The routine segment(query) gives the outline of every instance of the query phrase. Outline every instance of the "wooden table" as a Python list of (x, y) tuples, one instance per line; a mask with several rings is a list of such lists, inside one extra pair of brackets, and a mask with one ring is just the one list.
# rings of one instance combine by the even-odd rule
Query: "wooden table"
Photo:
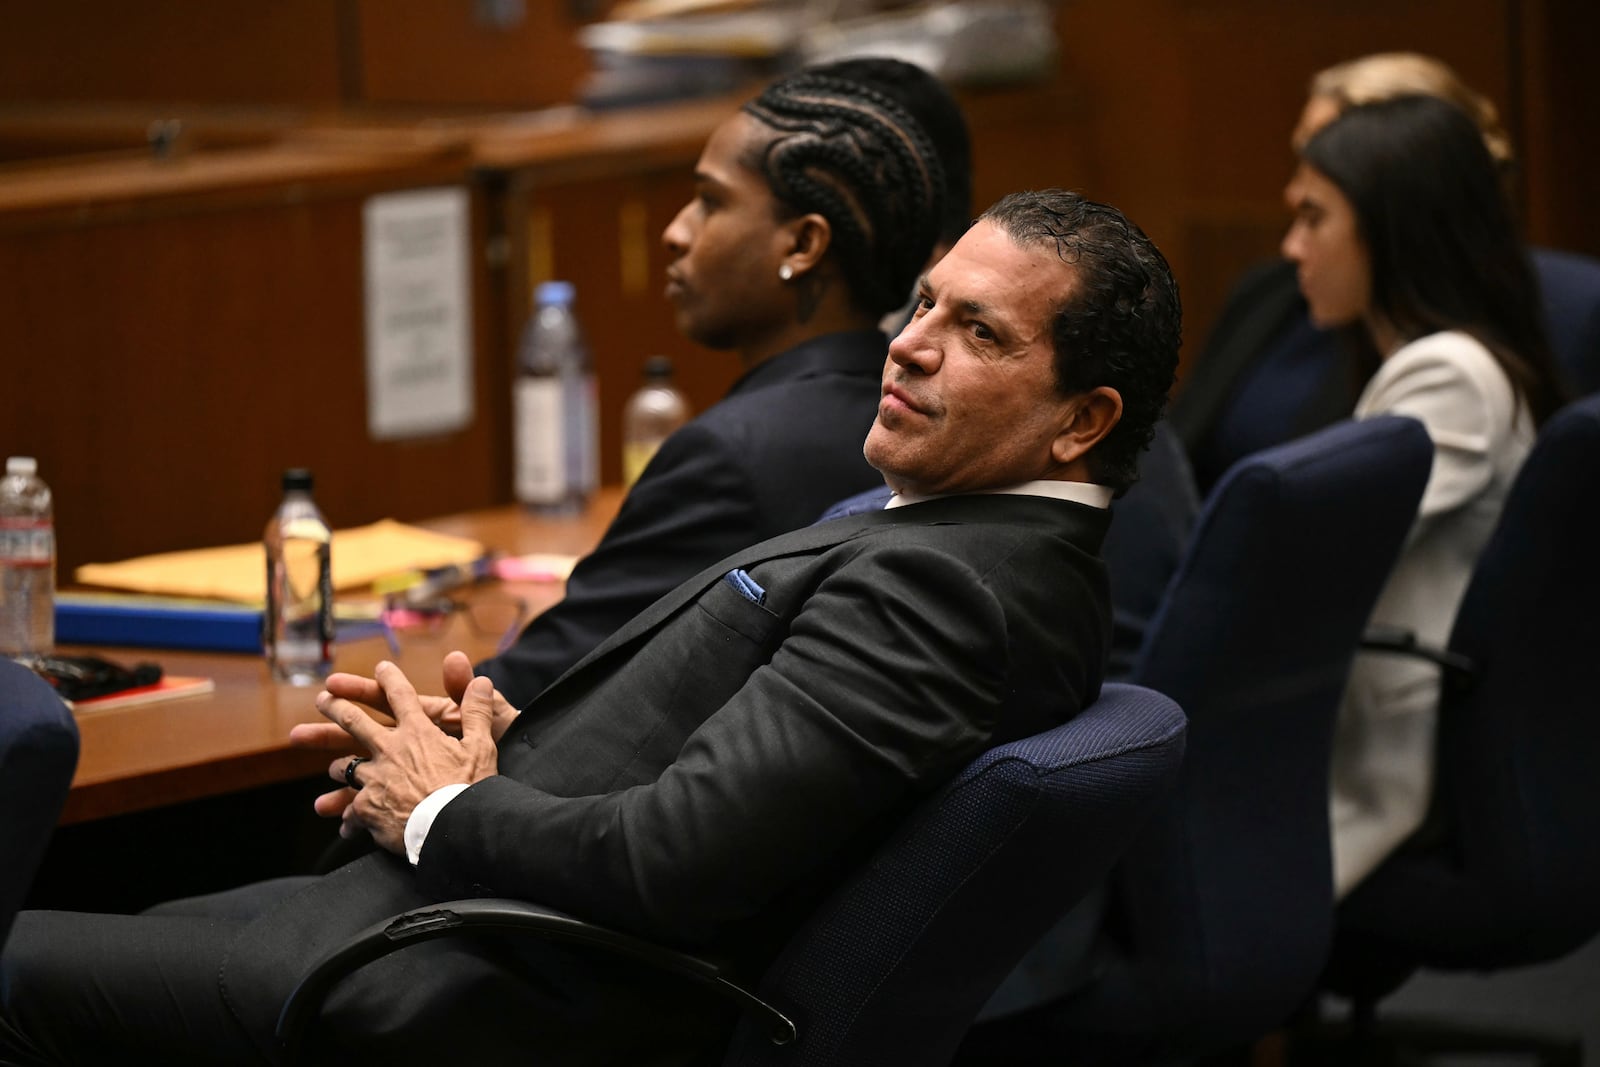
[[(143, 649), (97, 649), (122, 662), (155, 658), (170, 675), (200, 675), (215, 679), (215, 693), (129, 708), (78, 713), (82, 753), (61, 822), (72, 823), (234, 792), (325, 772), (332, 754), (290, 748), (286, 738), (291, 725), (321, 720), (312, 703), (317, 690), (273, 683), (260, 656)], [(620, 489), (603, 490), (583, 514), (567, 518), (537, 518), (514, 506), (464, 513), (418, 524), (443, 532), (468, 537), (511, 554), (542, 552), (581, 555), (593, 548), (620, 504)], [(407, 631), (397, 634), (401, 652), (397, 658), (379, 636), (342, 644), (336, 650), (335, 669), (369, 674), (380, 659), (395, 659), (422, 691), (439, 691), (439, 665), (445, 653), (459, 647), (478, 659), (493, 653), (494, 638), (476, 636), (462, 620), (452, 620), (435, 634)], [(524, 598), (535, 614), (561, 599), (562, 583), (505, 583), (498, 587)]]

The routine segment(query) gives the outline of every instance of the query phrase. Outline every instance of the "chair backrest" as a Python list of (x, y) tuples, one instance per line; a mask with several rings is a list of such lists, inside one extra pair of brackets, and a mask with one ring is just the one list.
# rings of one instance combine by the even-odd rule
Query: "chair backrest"
[(1538, 277), (1546, 324), (1552, 349), (1569, 382), (1578, 394), (1600, 390), (1600, 261), (1586, 256), (1540, 248), (1532, 251), (1532, 260)]
[(1415, 516), (1431, 465), (1432, 442), (1415, 419), (1387, 417), (1342, 423), (1238, 462), (1211, 493), (1131, 679), (1175, 698), (1191, 719), (1188, 753), (1178, 787), (1119, 862), (1094, 984), (1055, 1012), (1053, 1028), (1085, 1050), (1094, 1045), (1128, 1055), (1131, 1041), (1200, 1051), (1256, 1037), (1281, 1021), (1313, 987), (1330, 941), (1333, 905), (1327, 793), (1333, 726), (1344, 683), (1363, 628)]
[(1578, 947), (1600, 930), (1600, 672), (1598, 665), (1600, 590), (1600, 398), (1599, 394), (1569, 405), (1545, 424), (1509, 495), (1499, 524), (1480, 558), (1457, 615), (1449, 646), (1474, 662), (1476, 678), (1465, 686), (1447, 686), (1441, 701), (1435, 835), (1397, 853), (1352, 893), (1340, 907), (1340, 941), (1369, 940), (1416, 964), (1489, 969), (1553, 959)]
[(21, 907), (70, 787), (78, 756), (78, 733), (73, 716), (48, 683), (28, 669), (8, 659), (0, 658), (0, 923), (0, 947), (4, 944), (17, 910)]
[(761, 996), (796, 1019), (801, 1037), (790, 1045), (774, 1046), (750, 1023), (740, 1023), (724, 1062), (730, 1065), (946, 1064), (978, 1009), (1061, 909), (1103, 879), (1122, 846), (1176, 777), (1184, 746), (1185, 718), (1174, 701), (1139, 687), (1112, 684), (1082, 714), (1058, 728), (990, 750), (916, 811), (911, 819), (799, 929), (762, 980)]
[(1111, 585), (1114, 633), (1107, 677), (1118, 679), (1127, 677), (1171, 578), (1179, 566), (1201, 506), (1190, 463), (1170, 422), (1158, 421), (1148, 451), (1140, 458), (1140, 478), (1116, 501), (1101, 553), (1106, 565)]

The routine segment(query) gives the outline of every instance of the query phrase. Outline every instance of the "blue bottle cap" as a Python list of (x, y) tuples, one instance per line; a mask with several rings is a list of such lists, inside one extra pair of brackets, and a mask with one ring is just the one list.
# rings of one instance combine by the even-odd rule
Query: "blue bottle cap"
[(573, 302), (575, 295), (575, 287), (571, 282), (563, 280), (553, 280), (540, 283), (535, 290), (535, 299), (538, 304), (554, 304), (569, 305)]

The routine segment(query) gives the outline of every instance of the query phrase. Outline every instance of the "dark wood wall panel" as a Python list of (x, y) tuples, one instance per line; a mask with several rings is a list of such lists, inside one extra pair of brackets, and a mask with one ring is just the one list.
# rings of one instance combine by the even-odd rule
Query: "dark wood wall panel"
[(479, 16), (480, 5), (467, 0), (357, 0), (356, 39), (359, 56), (359, 100), (368, 103), (479, 105), (512, 108), (542, 107), (567, 102), (589, 69), (588, 55), (575, 38), (581, 24), (569, 3), (544, 0), (524, 3), (521, 19), (503, 27)]
[(1513, 75), (1506, 36), (1513, 19), (1513, 0), (1395, 0), (1290, 6), (1265, 0), (1211, 0), (1180, 5), (1185, 39), (1186, 94), (1190, 110), (1183, 134), (1186, 153), (1194, 160), (1192, 190), (1198, 198), (1276, 197), (1293, 162), (1288, 141), (1313, 73), (1333, 64), (1373, 52), (1405, 50), (1429, 53), (1449, 63), (1466, 81), (1505, 108), (1510, 101)]
[(1523, 16), (1517, 39), (1522, 72), (1522, 137), (1525, 186), (1529, 191), (1528, 222), (1535, 241), (1600, 257), (1600, 210), (1596, 206), (1596, 190), (1600, 190), (1600, 94), (1595, 75), (1595, 47), (1600, 38), (1600, 6), (1589, 0), (1523, 0), (1517, 5)]
[(5, 5), (0, 34), (0, 100), (141, 100), (207, 103), (335, 103), (342, 97), (340, 0), (272, 0), (260, 3), (198, 0), (17, 0)]
[[(1083, 179), (1089, 193), (1115, 203), (1139, 221), (1169, 256), (1184, 292), (1186, 361), (1200, 346), (1235, 278), (1249, 264), (1274, 255), (1287, 219), (1280, 192), (1294, 165), (1288, 141), (1314, 71), (1369, 52), (1406, 49), (1436, 54), (1509, 111), (1519, 73), (1507, 40), (1516, 17), (1515, 0), (1363, 0), (1335, 5), (1292, 5), (1270, 0), (1152, 0), (1123, 4), (1106, 1), (1063, 5), (1058, 21), (1063, 57), (1061, 79), (1081, 93), (1081, 152), (1093, 165)], [(1521, 116), (1513, 110), (1507, 117), (1515, 133)]]
[(643, 363), (650, 355), (663, 354), (673, 358), (677, 382), (697, 412), (718, 401), (741, 371), (732, 354), (708, 351), (684, 339), (674, 327), (672, 308), (663, 295), (666, 255), (659, 236), (690, 195), (694, 154), (686, 154), (681, 162), (631, 175), (542, 185), (535, 174), (520, 174), (513, 189), (513, 214), (509, 232), (515, 250), (508, 271), (513, 346), (530, 309), (532, 286), (551, 277), (573, 281), (577, 291), (577, 311), (595, 362), (600, 391), (601, 477), (606, 484), (619, 482), (621, 415), (627, 397), (640, 382)]
[[(621, 412), (627, 397), (639, 383), (643, 362), (649, 355), (664, 354), (673, 358), (677, 382), (698, 412), (722, 397), (743, 369), (730, 353), (705, 350), (677, 334), (671, 307), (662, 294), (668, 257), (660, 241), (662, 231), (692, 194), (691, 174), (703, 140), (717, 121), (737, 111), (737, 101), (731, 99), (719, 108), (703, 108), (691, 136), (672, 136), (654, 144), (633, 163), (616, 157), (534, 162), (519, 168), (508, 162), (505, 233), (511, 251), (506, 266), (505, 363), (514, 360), (516, 336), (528, 314), (532, 285), (555, 276), (571, 280), (577, 286), (579, 315), (590, 340), (600, 382), (603, 481), (619, 480)], [(1077, 96), (1069, 91), (997, 90), (963, 95), (973, 130), (975, 211), (1013, 189), (1066, 183), (1088, 169), (1078, 138), (1061, 131), (1038, 137), (1040, 129), (1070, 129), (1077, 120)]]
[(1060, 80), (1042, 87), (963, 90), (959, 95), (969, 125), (973, 152), (973, 213), (978, 213), (1007, 193), (1022, 189), (1055, 187), (1087, 189), (1098, 182), (1097, 158), (1087, 149), (1086, 134), (1090, 128), (1084, 94), (1068, 81)]
[[(278, 469), (296, 461), (315, 467), (331, 517), (342, 526), (391, 514), (404, 520), (510, 498), (510, 374), (532, 282), (553, 276), (573, 279), (601, 377), (602, 478), (617, 479), (621, 407), (649, 354), (669, 354), (697, 411), (713, 403), (740, 372), (731, 356), (699, 350), (677, 335), (662, 287), (661, 231), (690, 192), (689, 174), (704, 137), (736, 100), (542, 123), (488, 112), (568, 100), (584, 68), (572, 3), (526, 3), (524, 22), (499, 31), (480, 25), (471, 0), (289, 0), (249, 5), (160, 0), (11, 4), (0, 47), (0, 157), (136, 147), (163, 100), (228, 106), (185, 113), (199, 160), (225, 145), (300, 139), (261, 179), (124, 196), (115, 160), (86, 169), (84, 197), (39, 207), (37, 163), (0, 166), (0, 335), (10, 378), (0, 402), (0, 451), (37, 453), (60, 499), (63, 564), (256, 537), (275, 499)], [(1590, 206), (1600, 181), (1600, 117), (1587, 67), (1600, 12), (1589, 0), (1351, 0), (1335, 5), (1259, 0), (1078, 0), (1058, 6), (1059, 73), (1046, 85), (964, 91), (974, 133), (975, 208), (1015, 188), (1062, 185), (1120, 205), (1167, 251), (1185, 293), (1187, 354), (1198, 349), (1240, 269), (1274, 252), (1287, 218), (1279, 194), (1293, 163), (1286, 143), (1312, 71), (1373, 50), (1416, 49), (1439, 55), (1500, 104), (1525, 160), (1526, 214), (1534, 241), (1600, 255), (1600, 214)], [(470, 429), (434, 440), (381, 444), (366, 439), (359, 210), (375, 190), (466, 180), (475, 192), (476, 419)], [(341, 175), (317, 169), (319, 152), (366, 154)], [(174, 183), (211, 165), (183, 159), (169, 166)], [(400, 158), (427, 149), (436, 162), (410, 171)]]
[(361, 208), (367, 192), (350, 191), (327, 197), (303, 189), (225, 210), (138, 217), (103, 224), (48, 226), (0, 235), (0, 308), (8, 375), (0, 449), (35, 454), (56, 495), (62, 574), (78, 564), (149, 552), (254, 539), (276, 502), (278, 473), (288, 465), (309, 465), (318, 477), (318, 496), (335, 525), (354, 525), (386, 516), (413, 519), (504, 500), (490, 439), (505, 423), (491, 414), (503, 385), (477, 355), (475, 401), (480, 416), (465, 431), (408, 442), (373, 442), (366, 434)]

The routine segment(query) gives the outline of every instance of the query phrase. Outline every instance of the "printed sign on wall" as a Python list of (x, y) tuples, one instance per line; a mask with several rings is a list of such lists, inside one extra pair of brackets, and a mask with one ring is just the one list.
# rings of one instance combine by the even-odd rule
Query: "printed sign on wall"
[(364, 206), (365, 311), (369, 434), (378, 441), (451, 432), (470, 424), (473, 414), (471, 359), (471, 309), (469, 263), (470, 206), (467, 189), (454, 187), (406, 191), (369, 197)]

